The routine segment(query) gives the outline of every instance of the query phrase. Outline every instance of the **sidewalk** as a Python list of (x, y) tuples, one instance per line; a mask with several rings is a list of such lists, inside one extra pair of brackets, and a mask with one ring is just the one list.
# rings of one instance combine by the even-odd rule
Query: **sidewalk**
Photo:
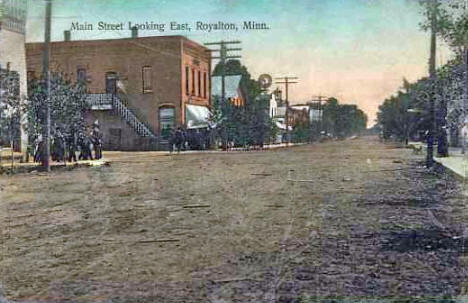
[[(438, 163), (454, 173), (459, 177), (461, 177), (464, 181), (467, 177), (468, 173), (468, 148), (465, 154), (462, 154), (461, 148), (451, 147), (449, 149), (449, 157), (440, 158), (436, 156), (437, 151), (437, 147), (438, 146), (434, 145), (434, 151), (435, 155), (434, 159), (436, 163)], [(426, 145), (421, 142), (409, 142), (408, 145), (409, 148), (417, 148), (422, 147), (425, 154), (426, 149)]]
[(449, 157), (440, 158), (438, 157), (434, 157), (434, 160), (438, 163), (442, 165), (453, 172), (464, 180), (465, 180), (468, 174), (468, 151), (463, 155), (460, 148), (449, 148)]
[[(57, 162), (51, 161), (50, 165), (52, 169), (60, 167), (87, 166), (99, 166), (106, 165), (112, 162), (121, 160), (122, 153), (134, 154), (145, 153), (150, 153), (156, 155), (174, 155), (180, 153), (174, 152), (170, 153), (169, 151), (137, 151), (133, 152), (121, 151), (103, 151), (104, 159), (89, 161), (91, 160), (83, 160), (76, 162)], [(21, 162), (22, 154), (15, 152), (13, 154), (14, 159), (13, 168), (29, 171), (40, 170), (41, 167), (39, 163), (32, 162), (32, 158), (28, 163)], [(246, 152), (247, 151), (261, 151), (258, 149), (231, 148), (227, 151), (219, 149), (213, 150), (193, 150), (181, 151), (180, 154), (198, 154), (221, 153)], [(10, 169), (12, 167), (11, 158), (11, 150), (7, 148), (2, 149), (1, 157), (0, 168)], [(264, 145), (263, 150), (268, 150), (298, 146), (308, 144), (306, 143), (289, 143), (291, 144), (282, 143), (278, 144)]]
[[(32, 162), (32, 158), (29, 162), (21, 162), (22, 154), (14, 151), (13, 156), (14, 160), (12, 165), (12, 156), (11, 149), (5, 147), (0, 154), (1, 158), (0, 167), (1, 168), (8, 170), (12, 168), (16, 170), (24, 171), (28, 172), (35, 171), (40, 171), (42, 167), (40, 163)], [(109, 161), (105, 159), (98, 160), (82, 160), (75, 162), (59, 162), (51, 161), (50, 164), (51, 168), (53, 169), (61, 167), (94, 166), (98, 166), (107, 165)]]

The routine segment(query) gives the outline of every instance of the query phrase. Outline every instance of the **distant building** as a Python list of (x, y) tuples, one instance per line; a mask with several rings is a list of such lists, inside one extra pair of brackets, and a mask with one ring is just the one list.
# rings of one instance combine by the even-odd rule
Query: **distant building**
[(289, 109), (288, 115), (289, 121), (289, 125), (291, 125), (294, 127), (301, 125), (302, 126), (308, 126), (309, 124), (309, 107), (307, 106), (292, 105)]
[[(25, 102), (27, 94), (26, 66), (25, 53), (25, 29), (27, 9), (27, 0), (0, 0), (0, 69), (4, 71), (8, 70), (17, 77), (20, 85), (20, 96)], [(27, 135), (23, 127), (21, 129), (20, 136), (15, 143), (16, 150), (25, 152), (27, 149)]]
[(307, 111), (308, 115), (308, 121), (309, 123), (318, 122), (322, 121), (323, 115), (323, 105), (316, 102), (308, 102), (305, 104), (297, 104), (290, 106), (294, 109), (299, 110), (303, 110)]
[[(288, 123), (287, 123), (289, 127), (293, 128), (300, 125), (308, 125), (308, 114), (307, 110), (294, 108), (293, 106), (290, 106), (288, 110)], [(282, 124), (283, 125), (279, 128), (283, 128), (286, 129), (286, 107), (284, 106), (280, 106), (282, 107), (277, 107), (277, 112), (275, 117), (274, 117), (276, 121)]]
[[(51, 70), (61, 72), (72, 81), (86, 81), (89, 92), (88, 100), (92, 105), (92, 110), (88, 116), (88, 123), (99, 120), (104, 137), (104, 149), (132, 150), (155, 149), (158, 144), (167, 142), (171, 130), (179, 126), (195, 127), (206, 120), (211, 102), (211, 74), (211, 55), (207, 48), (182, 36), (138, 37), (137, 30), (132, 30), (132, 38), (80, 41), (73, 41), (70, 36), (70, 32), (65, 32), (64, 41), (51, 43)], [(43, 43), (27, 43), (26, 47), (28, 76), (33, 77), (42, 70)]]
[[(246, 102), (246, 96), (245, 92), (241, 86), (242, 75), (229, 75), (224, 77), (225, 79), (225, 100), (230, 101), (233, 105), (238, 106), (244, 106)], [(213, 98), (217, 97), (221, 98), (222, 94), (222, 76), (212, 76), (212, 96)]]

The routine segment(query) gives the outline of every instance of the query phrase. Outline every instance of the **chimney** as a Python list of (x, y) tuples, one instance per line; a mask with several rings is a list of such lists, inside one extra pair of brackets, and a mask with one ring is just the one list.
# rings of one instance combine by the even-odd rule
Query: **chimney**
[(67, 41), (71, 41), (71, 32), (70, 30), (66, 30), (65, 32), (64, 30), (64, 41), (69, 42)]
[(137, 38), (138, 36), (138, 27), (134, 26), (131, 28), (131, 37), (133, 38)]

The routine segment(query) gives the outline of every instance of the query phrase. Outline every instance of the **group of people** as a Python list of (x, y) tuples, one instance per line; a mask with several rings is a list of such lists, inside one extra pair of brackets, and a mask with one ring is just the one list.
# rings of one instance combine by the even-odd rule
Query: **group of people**
[(181, 127), (177, 127), (176, 129), (172, 131), (169, 139), (170, 151), (172, 152), (176, 150), (179, 152), (182, 150), (203, 150), (207, 149), (211, 145), (210, 134), (209, 130), (205, 129), (198, 129), (186, 130)]
[[(97, 121), (93, 123), (92, 130), (89, 135), (82, 131), (76, 131), (72, 129), (66, 134), (60, 127), (55, 128), (50, 141), (50, 152), (52, 161), (61, 162), (67, 161), (70, 162), (77, 162), (77, 160), (87, 160), (102, 159), (102, 134), (99, 129), (99, 124)], [(45, 142), (40, 134), (35, 141), (34, 156), (34, 162), (42, 162), (45, 150)]]

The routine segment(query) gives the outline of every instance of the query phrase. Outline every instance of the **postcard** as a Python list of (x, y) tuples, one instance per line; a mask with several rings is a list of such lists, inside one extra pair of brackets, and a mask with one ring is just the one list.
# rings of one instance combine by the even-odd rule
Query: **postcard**
[(468, 210), (467, 205), (468, 5), (465, 0), (193, 0), (0, 0), (0, 303), (100, 302), (104, 303), (147, 302), (465, 302), (468, 297)]

